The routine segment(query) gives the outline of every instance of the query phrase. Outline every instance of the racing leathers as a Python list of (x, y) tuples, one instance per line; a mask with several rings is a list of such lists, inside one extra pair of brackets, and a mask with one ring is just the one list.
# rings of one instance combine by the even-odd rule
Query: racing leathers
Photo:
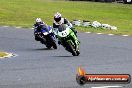
[(47, 41), (43, 39), (42, 41), (42, 37), (41, 39), (38, 35), (39, 32), (40, 35), (44, 33), (45, 30), (48, 30), (48, 25), (43, 22), (39, 23), (40, 24), (36, 23), (33, 25), (34, 29), (34, 34), (36, 42), (37, 41), (39, 41), (43, 44)]

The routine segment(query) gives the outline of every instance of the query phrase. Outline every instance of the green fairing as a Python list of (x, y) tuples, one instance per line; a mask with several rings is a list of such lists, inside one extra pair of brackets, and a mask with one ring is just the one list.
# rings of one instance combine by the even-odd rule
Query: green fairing
[[(66, 43), (70, 42), (75, 43), (74, 42), (75, 42), (76, 45), (76, 49), (78, 49), (80, 44), (79, 40), (78, 39), (72, 30), (68, 27), (66, 26), (68, 25), (64, 25), (67, 27), (66, 30), (65, 30), (62, 32), (66, 31), (67, 33), (66, 32), (67, 36), (63, 37), (62, 37), (58, 35), (60, 33), (57, 33), (58, 40), (60, 41), (63, 46), (63, 39), (65, 38), (66, 41), (64, 42), (68, 42)], [(73, 42), (72, 39), (73, 39), (75, 41)], [(65, 46), (64, 45), (64, 47), (65, 47)]]
[(58, 28), (58, 30), (56, 30), (57, 37), (59, 41), (60, 41), (62, 46), (68, 51), (72, 53), (73, 56), (78, 56), (80, 54), (79, 47), (80, 43), (74, 32), (72, 31), (68, 25), (64, 24), (60, 25)]

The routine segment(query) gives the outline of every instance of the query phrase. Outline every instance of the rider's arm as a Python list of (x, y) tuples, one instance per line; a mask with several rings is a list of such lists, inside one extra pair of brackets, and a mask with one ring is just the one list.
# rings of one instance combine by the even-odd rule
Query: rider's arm
[(37, 29), (38, 25), (36, 24), (34, 24), (33, 27), (35, 29)]
[(33, 25), (34, 31), (34, 33), (37, 32), (37, 27), (39, 27), (35, 24)]
[(64, 24), (67, 24), (74, 33), (76, 34), (77, 32), (71, 23), (65, 18), (64, 19)]
[(56, 25), (54, 22), (53, 24), (53, 32), (56, 36), (57, 34), (57, 33), (59, 25)]
[(71, 29), (73, 26), (65, 17), (64, 19), (64, 24), (67, 24)]

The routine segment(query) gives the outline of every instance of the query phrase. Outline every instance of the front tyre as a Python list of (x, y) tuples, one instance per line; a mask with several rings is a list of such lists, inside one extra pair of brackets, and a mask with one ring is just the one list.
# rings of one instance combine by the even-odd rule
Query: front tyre
[(57, 49), (57, 46), (54, 40), (52, 44), (54, 49)]
[(77, 56), (79, 56), (80, 52), (78, 49), (76, 52)]
[(57, 49), (57, 46), (55, 41), (53, 37), (54, 36), (48, 35), (48, 43), (51, 49), (52, 46), (54, 49)]
[(68, 42), (68, 50), (71, 52), (73, 56), (77, 56), (77, 54), (72, 44), (70, 43), (72, 42)]
[(56, 42), (53, 37), (54, 36), (50, 37), (51, 45), (52, 45), (54, 49), (58, 49), (57, 48)]

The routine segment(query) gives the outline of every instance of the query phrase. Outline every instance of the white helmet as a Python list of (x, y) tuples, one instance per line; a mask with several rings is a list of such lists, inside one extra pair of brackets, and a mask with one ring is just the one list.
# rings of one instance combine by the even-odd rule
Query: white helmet
[(61, 15), (58, 11), (54, 16), (54, 20), (57, 22), (59, 22), (61, 19)]
[(36, 18), (36, 23), (38, 23), (42, 22), (41, 18)]

